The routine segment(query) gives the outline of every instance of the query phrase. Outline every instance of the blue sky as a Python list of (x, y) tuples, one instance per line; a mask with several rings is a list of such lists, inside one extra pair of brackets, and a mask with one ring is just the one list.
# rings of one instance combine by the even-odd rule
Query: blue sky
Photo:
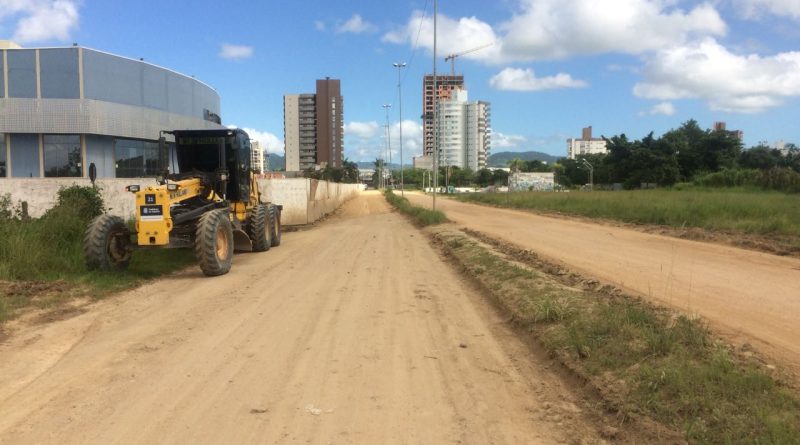
[[(492, 102), (493, 152), (535, 150), (564, 156), (566, 137), (579, 136), (582, 126), (593, 125), (595, 135), (611, 136), (622, 133), (638, 139), (653, 130), (658, 135), (693, 117), (705, 128), (717, 120), (726, 121), (729, 129), (743, 129), (747, 146), (783, 140), (800, 144), (800, 0), (712, 0), (704, 2), (673, 0), (439, 0), (439, 71), (450, 71), (442, 56), (484, 45), (492, 45), (457, 59), (456, 70), (465, 75), (470, 99)], [(392, 62), (409, 62), (403, 74), (403, 125), (406, 161), (420, 153), (421, 78), (432, 69), (432, 0), (358, 1), (317, 0), (295, 1), (228, 1), (0, 0), (0, 39), (12, 39), (26, 47), (78, 44), (134, 58), (139, 58), (196, 77), (214, 87), (221, 94), (223, 123), (246, 128), (272, 152), (282, 154), (283, 126), (282, 95), (314, 91), (315, 79), (329, 77), (342, 79), (346, 128), (345, 155), (353, 160), (374, 160), (383, 146), (384, 104), (394, 104), (390, 117), (394, 156), (397, 161), (397, 72)]]

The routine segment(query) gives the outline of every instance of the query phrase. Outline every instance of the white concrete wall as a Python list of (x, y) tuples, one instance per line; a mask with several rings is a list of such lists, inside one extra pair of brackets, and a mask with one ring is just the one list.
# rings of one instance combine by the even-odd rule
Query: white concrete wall
[[(262, 202), (270, 202), (283, 205), (282, 221), (284, 225), (299, 225), (312, 223), (333, 211), (360, 192), (360, 187), (356, 184), (340, 184), (301, 178), (290, 179), (259, 179), (258, 183), (262, 194)], [(39, 217), (55, 204), (57, 193), (60, 188), (75, 185), (90, 186), (90, 180), (81, 178), (0, 178), (0, 195), (10, 194), (14, 205), (19, 201), (27, 201), (30, 216)], [(155, 185), (155, 179), (99, 179), (95, 182), (101, 190), (108, 212), (128, 219), (134, 216), (135, 209), (134, 196), (124, 189), (126, 185), (137, 184), (142, 186)]]
[(262, 195), (262, 202), (271, 202), (283, 205), (282, 221), (286, 225), (297, 225), (313, 223), (335, 210), (348, 200), (356, 196), (362, 190), (358, 184), (342, 184), (303, 178), (287, 178), (285, 179), (265, 179), (259, 180), (259, 185)]

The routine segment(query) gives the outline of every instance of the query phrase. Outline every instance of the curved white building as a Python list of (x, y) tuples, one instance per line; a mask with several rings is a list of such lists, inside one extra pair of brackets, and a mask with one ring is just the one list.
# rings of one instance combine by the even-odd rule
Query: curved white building
[(169, 165), (167, 157), (159, 153), (157, 142), (161, 130), (220, 128), (220, 97), (214, 89), (194, 78), (145, 62), (78, 46), (62, 48), (22, 48), (9, 42), (0, 42), (0, 177), (87, 177), (89, 164), (95, 163), (99, 178), (154, 176)]

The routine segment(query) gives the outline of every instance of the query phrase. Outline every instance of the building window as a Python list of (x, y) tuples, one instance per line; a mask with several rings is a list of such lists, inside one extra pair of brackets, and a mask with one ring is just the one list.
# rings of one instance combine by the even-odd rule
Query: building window
[(7, 147), (5, 138), (5, 134), (0, 133), (0, 177), (7, 177)]
[(116, 178), (154, 177), (163, 172), (168, 166), (167, 153), (159, 153), (159, 143), (126, 139), (115, 139)]
[(82, 157), (80, 139), (80, 135), (43, 135), (44, 171), (44, 177), (82, 177)]

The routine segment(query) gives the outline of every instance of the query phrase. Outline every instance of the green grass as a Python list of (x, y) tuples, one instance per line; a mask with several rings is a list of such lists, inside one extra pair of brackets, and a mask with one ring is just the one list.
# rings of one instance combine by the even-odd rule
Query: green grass
[(669, 190), (609, 191), (554, 193), (530, 192), (458, 195), (457, 199), (467, 202), (474, 202), (519, 209), (533, 209), (596, 218), (603, 218), (631, 223), (660, 225), (678, 228), (691, 227), (720, 231), (765, 235), (800, 237), (800, 195), (739, 189), (729, 190), (689, 188), (684, 190), (674, 189)]
[(752, 363), (731, 355), (728, 348), (716, 339), (701, 320), (688, 318), (632, 299), (580, 291), (562, 286), (544, 273), (517, 265), (461, 235), (445, 235), (445, 248), (465, 269), (468, 274), (481, 282), (501, 307), (508, 311), (516, 322), (536, 335), (549, 352), (592, 381), (623, 416), (644, 415), (680, 433), (691, 443), (722, 444), (777, 444), (800, 443), (800, 404), (795, 395)]
[(444, 223), (448, 221), (445, 214), (440, 211), (435, 211), (421, 207), (412, 205), (406, 198), (395, 195), (391, 190), (386, 190), (384, 194), (388, 202), (401, 212), (409, 216), (420, 226), (426, 226)]
[[(0, 286), (0, 323), (14, 317), (21, 309), (31, 306), (45, 307), (57, 305), (79, 295), (86, 295), (97, 298), (138, 285), (144, 281), (185, 267), (193, 262), (194, 258), (190, 250), (164, 249), (135, 251), (128, 270), (116, 272), (89, 271), (85, 265), (82, 242), (88, 219), (99, 210), (90, 211), (74, 202), (53, 207), (41, 218), (28, 220), (13, 217), (13, 213), (7, 211), (0, 215), (0, 280), (12, 283)], [(12, 292), (4, 289), (22, 289)]]

